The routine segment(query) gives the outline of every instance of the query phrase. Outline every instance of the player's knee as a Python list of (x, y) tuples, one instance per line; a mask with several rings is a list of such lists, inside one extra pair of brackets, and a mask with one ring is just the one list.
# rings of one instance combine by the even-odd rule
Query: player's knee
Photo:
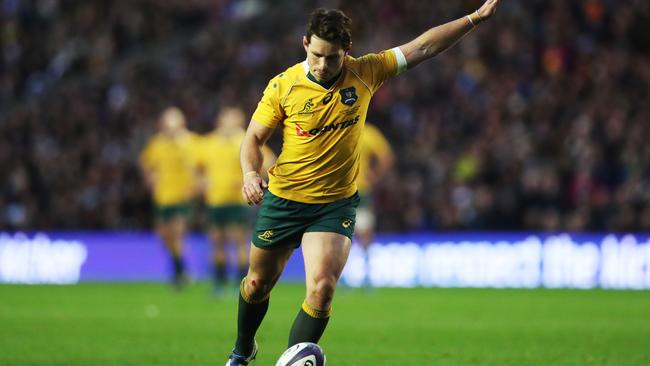
[(319, 309), (327, 309), (330, 307), (334, 294), (336, 286), (336, 279), (328, 277), (323, 277), (314, 281), (308, 290), (308, 302), (314, 306)]
[(255, 301), (263, 299), (267, 296), (270, 291), (272, 287), (271, 282), (253, 274), (249, 274), (245, 279), (245, 288), (246, 294), (250, 299)]

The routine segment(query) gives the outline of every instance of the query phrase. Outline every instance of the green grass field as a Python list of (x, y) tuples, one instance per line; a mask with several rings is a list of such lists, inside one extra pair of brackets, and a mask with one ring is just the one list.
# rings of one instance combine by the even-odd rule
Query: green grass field
[[(329, 366), (374, 365), (492, 365), (496, 366), (549, 365), (650, 365), (650, 292), (539, 290), (415, 289), (381, 289), (369, 292), (342, 288), (335, 299), (332, 319), (321, 343), (326, 352)], [(76, 286), (0, 286), (0, 365), (172, 366), (222, 365), (232, 346), (235, 334), (236, 296), (218, 300), (209, 296), (209, 287), (205, 284), (195, 285), (183, 292), (175, 292), (160, 284), (85, 284)], [(274, 290), (268, 315), (258, 334), (260, 353), (254, 365), (272, 366), (285, 347), (289, 329), (303, 297), (303, 285), (281, 284)]]

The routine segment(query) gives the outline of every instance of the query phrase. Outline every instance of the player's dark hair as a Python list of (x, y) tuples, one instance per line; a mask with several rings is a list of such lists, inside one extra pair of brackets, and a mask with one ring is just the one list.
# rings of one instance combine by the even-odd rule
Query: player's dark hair
[(342, 11), (335, 9), (318, 8), (311, 14), (307, 25), (306, 36), (308, 42), (311, 42), (311, 36), (315, 35), (320, 38), (329, 42), (340, 45), (345, 50), (349, 50), (351, 42), (351, 20)]

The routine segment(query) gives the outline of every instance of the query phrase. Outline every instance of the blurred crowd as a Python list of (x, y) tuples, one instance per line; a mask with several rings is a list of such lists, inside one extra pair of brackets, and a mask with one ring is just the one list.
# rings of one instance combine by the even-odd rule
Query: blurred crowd
[[(505, 0), (496, 16), (440, 56), (385, 84), (374, 99), (367, 117), (384, 132), (395, 149), (396, 165), (374, 190), (379, 231), (448, 230), (650, 230), (650, 106), (650, 3), (644, 0)], [(105, 1), (95, 0), (0, 0), (1, 44), (0, 73), (0, 229), (141, 229), (150, 227), (152, 204), (137, 166), (137, 154), (155, 130), (157, 116), (166, 106), (177, 105), (186, 113), (191, 130), (207, 132), (218, 109), (235, 103), (251, 114), (268, 79), (304, 58), (301, 40), (309, 12), (319, 6), (342, 8), (354, 21), (353, 56), (403, 44), (430, 27), (466, 14), (480, 5), (481, 1), (372, 0), (368, 1), (176, 0)], [(277, 152), (282, 141), (276, 133), (270, 144)]]

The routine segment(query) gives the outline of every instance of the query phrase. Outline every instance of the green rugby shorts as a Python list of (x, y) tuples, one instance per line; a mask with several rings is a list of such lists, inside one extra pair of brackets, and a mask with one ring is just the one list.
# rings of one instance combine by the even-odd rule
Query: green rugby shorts
[(191, 205), (186, 202), (170, 205), (156, 205), (154, 209), (154, 216), (157, 221), (166, 222), (171, 220), (177, 217), (186, 217), (190, 216), (191, 212)]
[(309, 204), (289, 200), (273, 195), (270, 191), (266, 191), (257, 218), (252, 237), (252, 242), (256, 247), (267, 249), (286, 247), (299, 248), (304, 232), (331, 232), (344, 235), (351, 239), (354, 233), (356, 210), (360, 200), (357, 192), (351, 197), (324, 204)]

